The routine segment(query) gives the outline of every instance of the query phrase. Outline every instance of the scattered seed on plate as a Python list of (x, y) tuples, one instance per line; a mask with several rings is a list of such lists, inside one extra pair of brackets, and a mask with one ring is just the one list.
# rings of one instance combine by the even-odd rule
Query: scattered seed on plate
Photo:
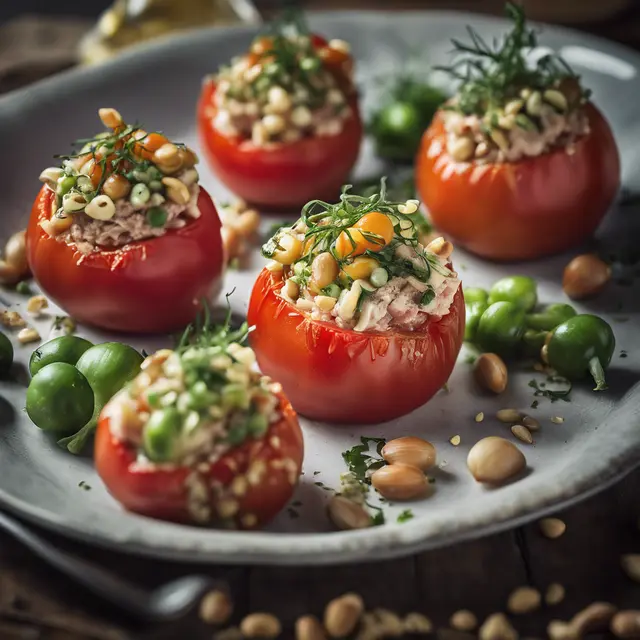
[(521, 419), (521, 424), (526, 427), (532, 432), (538, 431), (540, 428), (540, 424), (535, 418), (528, 416), (523, 416), (522, 421)]
[(533, 438), (531, 433), (528, 428), (520, 424), (511, 426), (511, 431), (516, 438), (525, 443), (529, 444), (533, 444)]
[(535, 611), (540, 607), (541, 601), (541, 594), (537, 589), (527, 586), (516, 588), (509, 596), (507, 604), (507, 609), (512, 613), (518, 615), (526, 614)]
[(259, 612), (247, 615), (242, 621), (240, 625), (240, 631), (245, 638), (278, 638), (282, 631), (281, 623), (273, 614)]
[(450, 443), (454, 446), (459, 446), (461, 442), (461, 438), (460, 435), (453, 435), (449, 440)]
[(547, 627), (547, 634), (550, 640), (578, 640), (578, 635), (572, 625), (564, 621), (558, 620), (551, 620)]
[(498, 411), (496, 415), (497, 418), (500, 422), (513, 424), (521, 420), (522, 416), (521, 412), (515, 409), (506, 408)]
[(496, 613), (489, 616), (482, 625), (479, 630), (479, 636), (480, 640), (517, 640), (518, 636), (517, 632), (510, 623), (506, 616), (502, 613)]
[(421, 633), (428, 634), (433, 631), (433, 625), (430, 619), (426, 616), (418, 612), (413, 612), (406, 615), (403, 621), (404, 629), (405, 633)]
[(216, 624), (214, 625), (224, 624), (230, 617), (233, 609), (232, 604), (228, 596), (225, 592), (218, 590), (213, 590), (206, 594), (202, 599), (200, 603), (199, 614), (202, 621), (208, 624)]
[(624, 571), (629, 578), (634, 581), (640, 583), (640, 554), (626, 554), (621, 557), (621, 565)]
[(540, 530), (544, 536), (550, 539), (556, 539), (562, 536), (566, 530), (566, 525), (560, 518), (545, 518), (539, 521), (539, 526)]
[(555, 424), (560, 424), (564, 423), (565, 419), (563, 417), (557, 416), (555, 416), (551, 418), (551, 422)]
[(475, 422), (478, 423), (482, 422), (484, 419), (484, 413), (482, 412), (480, 412), (476, 414), (475, 418)]
[(41, 337), (37, 330), (33, 328), (29, 327), (25, 327), (18, 332), (17, 337), (18, 341), (22, 344), (28, 344), (34, 342), (40, 341)]
[(548, 586), (545, 595), (545, 603), (549, 606), (553, 606), (561, 603), (564, 599), (566, 594), (565, 589), (561, 584), (557, 583), (553, 583)]
[(617, 638), (636, 638), (640, 637), (640, 610), (625, 610), (617, 613), (611, 621), (610, 626), (611, 631)]
[(473, 612), (465, 609), (456, 612), (451, 616), (449, 624), (452, 628), (459, 631), (470, 632), (476, 629), (478, 624), (477, 618)]
[(570, 624), (580, 638), (586, 635), (598, 632), (603, 632), (607, 630), (610, 622), (617, 611), (617, 607), (611, 603), (605, 602), (594, 602), (579, 612), (571, 619)]

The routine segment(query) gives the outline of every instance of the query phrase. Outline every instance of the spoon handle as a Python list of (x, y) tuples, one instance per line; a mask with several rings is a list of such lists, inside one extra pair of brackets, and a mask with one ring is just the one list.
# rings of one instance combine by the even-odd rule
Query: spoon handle
[(148, 594), (142, 589), (116, 576), (108, 571), (81, 558), (71, 554), (53, 545), (32, 531), (21, 522), (0, 511), (0, 528), (11, 535), (22, 543), (41, 559), (78, 583), (96, 595), (138, 618), (147, 618), (151, 615)]

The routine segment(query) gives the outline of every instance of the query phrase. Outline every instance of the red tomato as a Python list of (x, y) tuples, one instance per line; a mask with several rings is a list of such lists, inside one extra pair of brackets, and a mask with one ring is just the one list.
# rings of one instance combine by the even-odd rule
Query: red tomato
[[(270, 427), (265, 437), (259, 440), (250, 439), (227, 453), (209, 467), (205, 473), (198, 469), (197, 474), (208, 489), (214, 481), (220, 488), (229, 488), (233, 480), (239, 477), (247, 478), (247, 472), (260, 481), (248, 481), (246, 493), (237, 497), (238, 509), (233, 518), (238, 527), (248, 529), (263, 525), (273, 518), (291, 498), (301, 472), (304, 448), (301, 430), (295, 413), (285, 397), (280, 396), (281, 419)], [(111, 495), (128, 510), (150, 517), (180, 522), (193, 522), (188, 506), (188, 492), (184, 480), (195, 471), (188, 467), (164, 468), (150, 464), (142, 466), (136, 462), (136, 450), (115, 437), (111, 431), (107, 411), (103, 410), (98, 425), (95, 443), (95, 463), (97, 471)], [(217, 498), (210, 493), (211, 506), (215, 509)]]
[(198, 108), (198, 122), (201, 144), (214, 171), (226, 186), (244, 200), (266, 208), (299, 208), (311, 199), (327, 199), (334, 198), (346, 180), (357, 159), (363, 134), (363, 129), (356, 98), (351, 99), (352, 115), (345, 121), (343, 129), (339, 134), (332, 136), (305, 138), (295, 142), (279, 145), (272, 148), (257, 147), (249, 141), (223, 134), (214, 127), (215, 107), (213, 103), (216, 87), (214, 81), (207, 81), (204, 85)]
[(256, 327), (250, 334), (250, 342), (262, 371), (280, 382), (287, 396), (300, 414), (319, 420), (342, 423), (375, 423), (397, 418), (426, 403), (448, 380), (462, 344), (465, 319), (463, 295), (460, 289), (456, 295), (450, 313), (439, 320), (430, 320), (414, 332), (383, 334), (362, 334), (340, 328), (333, 324), (312, 321), (276, 294), (283, 284), (281, 275), (275, 275), (264, 269), (259, 276), (252, 292), (247, 318), (249, 324)]
[(224, 268), (220, 221), (210, 196), (201, 188), (198, 205), (202, 215), (180, 229), (170, 230), (160, 237), (131, 243), (117, 250), (101, 250), (88, 255), (81, 254), (76, 248), (50, 237), (40, 226), (40, 221), (50, 218), (54, 197), (50, 189), (43, 187), (35, 201), (27, 231), (27, 254), (31, 271), (44, 293), (76, 320), (109, 330), (139, 333), (160, 333), (176, 331), (195, 319), (203, 299), (209, 299), (218, 292)]
[(571, 153), (562, 148), (538, 157), (513, 163), (483, 165), (452, 161), (446, 150), (446, 136), (441, 115), (437, 114), (430, 128), (425, 132), (417, 159), (416, 173), (417, 189), (435, 225), (455, 242), (480, 256), (498, 260), (529, 259), (563, 251), (582, 243), (591, 236), (613, 202), (620, 185), (620, 164), (618, 151), (611, 129), (602, 115), (592, 104), (586, 106), (591, 132), (577, 141)]

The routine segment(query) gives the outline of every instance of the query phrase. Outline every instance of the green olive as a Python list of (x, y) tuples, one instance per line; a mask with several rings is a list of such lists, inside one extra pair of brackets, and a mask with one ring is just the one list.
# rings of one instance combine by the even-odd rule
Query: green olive
[(64, 362), (55, 362), (40, 369), (32, 379), (27, 390), (26, 399), (26, 409), (27, 413), (36, 426), (43, 430), (53, 432), (60, 435), (64, 435), (73, 433), (82, 427), (91, 419), (94, 408), (94, 395), (90, 385), (85, 376), (72, 365)]
[(520, 345), (525, 329), (525, 314), (523, 309), (513, 302), (501, 301), (490, 305), (480, 317), (476, 332), (475, 341), (485, 352), (492, 352), (502, 356), (509, 356), (514, 355)]
[(4, 333), (0, 332), (0, 374), (7, 373), (10, 369), (13, 362), (14, 352), (13, 346), (10, 340)]
[(182, 416), (176, 408), (169, 407), (164, 409), (153, 411), (144, 427), (143, 434), (143, 445), (145, 453), (149, 459), (156, 462), (169, 461), (174, 457), (176, 446), (182, 423)]
[(489, 293), (489, 304), (501, 301), (505, 301), (513, 303), (526, 311), (531, 311), (537, 303), (537, 283), (533, 278), (525, 276), (510, 276), (501, 279), (494, 283)]
[(34, 376), (39, 370), (48, 365), (55, 362), (64, 362), (73, 365), (75, 365), (84, 352), (85, 352), (94, 345), (89, 341), (77, 336), (61, 336), (50, 341), (42, 345), (32, 353), (29, 364), (29, 369), (31, 376)]

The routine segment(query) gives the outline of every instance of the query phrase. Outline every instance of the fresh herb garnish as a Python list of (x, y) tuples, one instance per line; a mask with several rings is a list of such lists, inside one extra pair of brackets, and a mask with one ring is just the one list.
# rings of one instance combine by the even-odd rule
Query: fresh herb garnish
[(407, 510), (404, 510), (398, 515), (397, 520), (398, 523), (402, 523), (406, 522), (414, 517), (413, 512), (409, 509), (405, 509)]
[[(360, 484), (368, 486), (371, 484), (368, 474), (369, 471), (378, 468), (384, 464), (384, 460), (381, 457), (381, 451), (386, 443), (385, 438), (365, 437), (360, 437), (361, 443), (342, 453), (342, 456), (349, 470), (355, 477)], [(379, 457), (375, 457), (370, 454), (370, 446), (373, 442), (376, 446), (376, 452)]]
[(422, 295), (419, 303), (423, 306), (427, 306), (434, 300), (435, 296), (435, 291), (432, 286), (429, 285), (428, 287)]
[(561, 376), (549, 376), (546, 382), (540, 383), (533, 379), (529, 381), (528, 386), (534, 389), (534, 396), (539, 397), (547, 397), (552, 403), (561, 400), (568, 402), (570, 401), (570, 393), (572, 389), (572, 384), (568, 379)]
[(510, 1), (506, 5), (506, 14), (513, 22), (513, 29), (502, 39), (488, 43), (470, 26), (467, 30), (471, 43), (464, 43), (456, 39), (452, 40), (454, 51), (459, 56), (451, 66), (437, 67), (461, 82), (456, 103), (449, 107), (468, 115), (474, 114), (482, 116), (502, 106), (508, 101), (519, 96), (520, 89), (544, 90), (557, 85), (561, 81), (569, 79), (578, 87), (578, 103), (588, 98), (591, 92), (579, 88), (579, 77), (559, 55), (552, 53), (540, 57), (534, 65), (530, 65), (525, 54), (538, 45), (537, 32), (527, 26), (523, 9)]
[(16, 286), (16, 292), (22, 295), (32, 295), (33, 293), (29, 283), (26, 281), (20, 281)]

